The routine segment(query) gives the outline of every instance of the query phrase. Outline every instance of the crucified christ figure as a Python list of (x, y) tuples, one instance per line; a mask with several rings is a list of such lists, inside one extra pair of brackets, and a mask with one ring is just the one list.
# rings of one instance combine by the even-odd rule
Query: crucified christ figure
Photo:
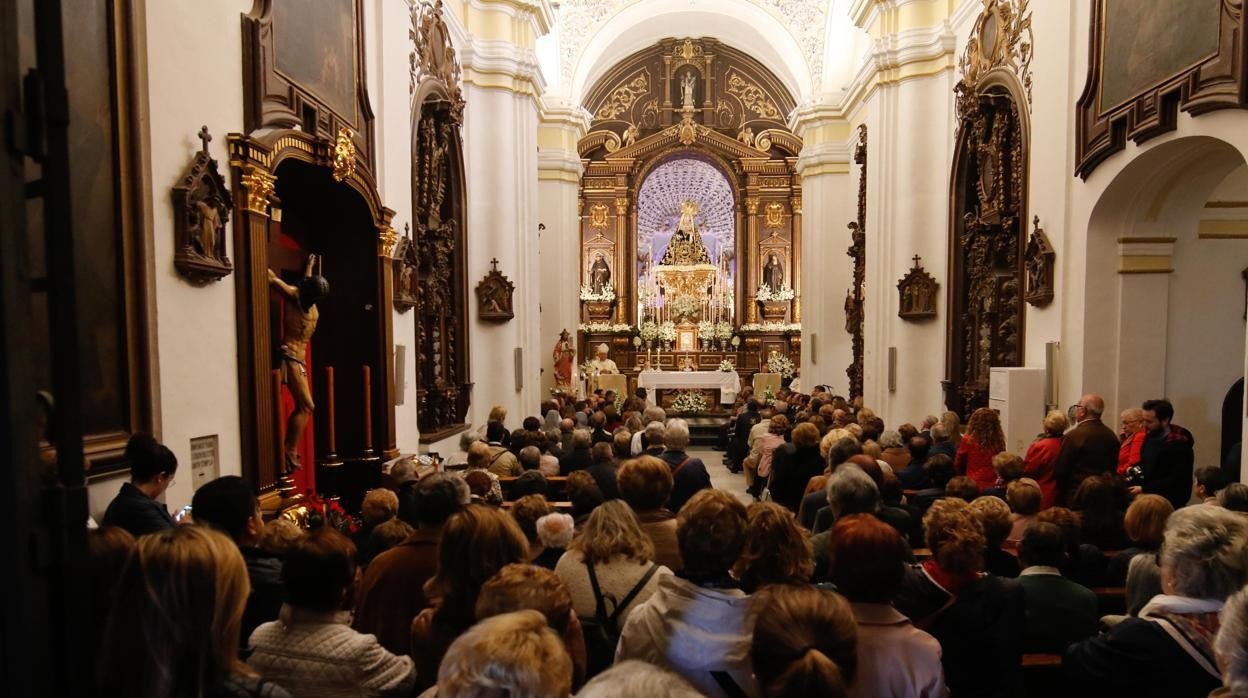
[(312, 273), (318, 257), (310, 253), (306, 264), (304, 276), (295, 286), (285, 283), (270, 269), (268, 273), (269, 283), (285, 300), (282, 340), (278, 355), (283, 383), (288, 387), (296, 406), (288, 419), (285, 441), (285, 457), (284, 472), (288, 473), (301, 467), (297, 449), (314, 409), (305, 360), (308, 343), (316, 329), (319, 318), (317, 304), (329, 294), (329, 284), (323, 276)]

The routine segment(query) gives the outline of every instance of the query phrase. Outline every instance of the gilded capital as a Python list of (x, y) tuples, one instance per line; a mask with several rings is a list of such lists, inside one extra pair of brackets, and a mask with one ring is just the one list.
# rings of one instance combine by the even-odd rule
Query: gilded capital
[(394, 253), (399, 237), (393, 227), (386, 225), (379, 228), (378, 247), (378, 253), (380, 257), (389, 259), (393, 257)]
[(246, 192), (247, 209), (257, 214), (268, 215), (268, 209), (269, 199), (273, 191), (276, 177), (262, 169), (252, 167), (241, 173), (240, 181)]
[(625, 197), (615, 198), (615, 203), (617, 214), (621, 216), (626, 215), (628, 208), (628, 199)]
[(750, 215), (756, 215), (758, 211), (759, 202), (757, 198), (753, 197), (747, 197), (745, 201), (746, 203), (747, 213)]

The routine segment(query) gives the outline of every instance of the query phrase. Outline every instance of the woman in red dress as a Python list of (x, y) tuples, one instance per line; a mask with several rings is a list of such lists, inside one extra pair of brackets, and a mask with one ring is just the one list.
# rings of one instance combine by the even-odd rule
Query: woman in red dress
[(960, 443), (954, 461), (956, 473), (970, 478), (978, 485), (981, 491), (994, 487), (998, 476), (992, 465), (993, 457), (1004, 450), (1004, 435), (997, 412), (989, 408), (979, 408), (971, 416), (968, 422), (967, 431)]
[(1024, 459), (1024, 477), (1032, 478), (1039, 484), (1042, 493), (1041, 510), (1055, 506), (1057, 494), (1057, 485), (1054, 468), (1054, 464), (1061, 448), (1063, 435), (1069, 425), (1066, 414), (1059, 410), (1052, 410), (1046, 416), (1043, 423), (1044, 432), (1029, 447)]

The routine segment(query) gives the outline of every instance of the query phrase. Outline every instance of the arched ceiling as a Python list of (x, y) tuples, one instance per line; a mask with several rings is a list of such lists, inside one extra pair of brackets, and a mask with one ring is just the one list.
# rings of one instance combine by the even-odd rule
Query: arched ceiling
[(823, 69), (831, 6), (830, 0), (716, 0), (713, 4), (696, 0), (564, 0), (557, 9), (558, 58), (561, 90), (575, 101), (582, 99), (587, 89), (616, 62), (666, 36), (708, 36), (747, 51), (775, 73), (800, 103), (818, 92)]
[(639, 251), (649, 248), (652, 243), (656, 258), (661, 256), (681, 217), (681, 204), (685, 201), (695, 201), (700, 211), (695, 217), (695, 223), (714, 261), (720, 252), (732, 257), (735, 241), (735, 202), (732, 187), (720, 169), (704, 160), (691, 157), (681, 157), (664, 162), (649, 173), (638, 192), (638, 216), (637, 223)]

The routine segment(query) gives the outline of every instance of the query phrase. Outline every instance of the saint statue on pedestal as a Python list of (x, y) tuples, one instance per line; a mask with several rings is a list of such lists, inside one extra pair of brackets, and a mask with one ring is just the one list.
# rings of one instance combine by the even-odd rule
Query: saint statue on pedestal
[(605, 289), (611, 285), (611, 271), (609, 265), (605, 260), (605, 256), (602, 252), (598, 252), (590, 269), (590, 286), (594, 293), (602, 293)]
[(685, 73), (681, 80), (682, 98), (681, 108), (691, 109), (696, 108), (694, 92), (696, 84), (696, 78), (693, 71), (691, 70)]
[(554, 372), (557, 389), (571, 389), (571, 384), (573, 361), (575, 350), (569, 334), (567, 330), (563, 330), (553, 352)]
[(783, 288), (784, 278), (784, 270), (776, 255), (772, 254), (769, 259), (763, 270), (763, 282), (774, 291), (778, 291)]
[(288, 419), (286, 432), (284, 473), (288, 474), (302, 465), (299, 461), (298, 446), (314, 410), (306, 363), (308, 344), (316, 329), (319, 318), (318, 303), (329, 295), (329, 284), (323, 276), (312, 272), (318, 259), (317, 255), (309, 254), (303, 276), (295, 286), (285, 283), (270, 269), (268, 273), (269, 285), (284, 298), (282, 342), (278, 351), (282, 381), (291, 393), (295, 406)]

